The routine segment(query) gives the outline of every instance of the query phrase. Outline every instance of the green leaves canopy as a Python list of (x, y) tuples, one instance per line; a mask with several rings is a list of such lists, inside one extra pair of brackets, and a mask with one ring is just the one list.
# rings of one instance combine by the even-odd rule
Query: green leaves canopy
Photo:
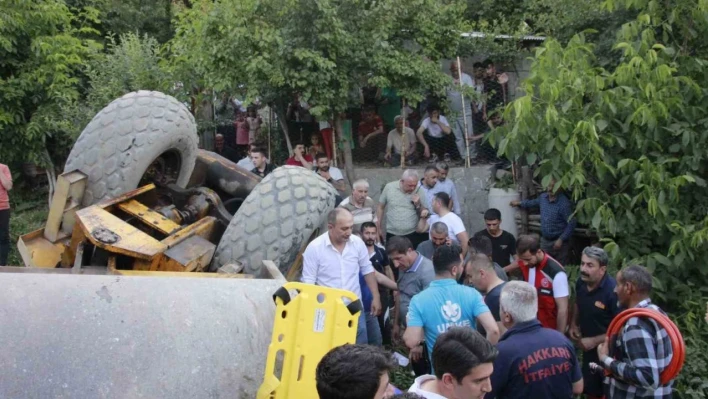
[[(494, 132), (491, 138), (508, 157), (532, 164), (538, 160), (536, 172), (545, 184), (554, 176), (576, 201), (579, 221), (595, 228), (616, 264), (641, 262), (654, 272), (653, 298), (661, 302), (679, 324), (687, 340), (691, 357), (686, 364), (705, 365), (705, 329), (700, 329), (708, 281), (708, 269), (703, 264), (708, 255), (708, 189), (705, 181), (708, 169), (708, 47), (703, 39), (708, 33), (708, 7), (706, 2), (693, 0), (647, 1), (606, 1), (605, 8), (614, 13), (617, 7), (626, 7), (638, 17), (620, 27), (612, 52), (603, 54), (613, 59), (605, 64), (597, 56), (597, 48), (587, 40), (585, 34), (577, 34), (565, 45), (551, 39), (537, 50), (529, 78), (523, 84), (524, 95), (506, 109), (507, 126)], [(681, 375), (676, 386), (680, 397), (705, 397), (705, 368), (690, 366)]]
[(65, 140), (61, 132), (68, 131), (68, 123), (62, 116), (62, 109), (78, 99), (80, 71), (86, 57), (96, 45), (93, 41), (81, 39), (82, 35), (96, 33), (87, 25), (97, 22), (97, 13), (95, 9), (87, 8), (72, 13), (61, 0), (39, 0), (35, 1), (4, 1), (2, 15), (0, 19), (0, 133), (0, 158), (4, 163), (19, 162), (43, 162), (47, 140)]
[(463, 20), (464, 2), (452, 0), (443, 2), (428, 0), (407, 1), (397, 0), (370, 1), (328, 0), (222, 0), (198, 2), (178, 16), (176, 39), (171, 44), (171, 49), (179, 62), (190, 66), (195, 75), (205, 77), (207, 86), (220, 90), (242, 89), (252, 99), (257, 96), (267, 101), (298, 93), (313, 106), (313, 114), (326, 116), (343, 111), (357, 99), (358, 88), (367, 83), (396, 88), (399, 94), (413, 101), (421, 99), (426, 90), (441, 91), (449, 81), (437, 62), (442, 58), (454, 56), (460, 39), (459, 34), (465, 28)]
[(578, 201), (578, 215), (581, 221), (592, 225), (607, 241), (614, 255), (619, 255), (620, 248), (626, 260), (640, 259), (652, 267), (658, 263), (672, 272), (708, 275), (708, 269), (679, 267), (705, 256), (705, 243), (708, 238), (705, 177), (708, 158), (706, 153), (708, 113), (704, 72), (696, 67), (706, 62), (701, 57), (678, 53), (677, 49), (655, 36), (666, 27), (648, 14), (641, 14), (635, 21), (624, 26), (615, 47), (621, 62), (612, 72), (598, 67), (592, 45), (586, 42), (584, 34), (576, 35), (565, 48), (553, 39), (537, 50), (530, 77), (524, 84), (525, 95), (513, 103), (507, 111), (510, 124), (493, 135), (502, 153), (515, 158), (523, 157), (530, 162), (540, 158), (538, 175), (556, 177)]

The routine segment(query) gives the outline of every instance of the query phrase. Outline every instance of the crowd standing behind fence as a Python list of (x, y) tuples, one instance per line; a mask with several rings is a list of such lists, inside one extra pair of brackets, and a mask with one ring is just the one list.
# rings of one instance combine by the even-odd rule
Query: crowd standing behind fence
[[(501, 108), (508, 103), (507, 74), (497, 72), (493, 62), (489, 61), (473, 63), (470, 73), (460, 72), (461, 67), (454, 60), (450, 65), (450, 86), (442, 97), (428, 95), (417, 105), (408, 105), (393, 88), (368, 86), (360, 89), (360, 103), (341, 114), (343, 131), (335, 135), (332, 120), (318, 120), (310, 112), (311, 105), (298, 93), (289, 102), (282, 119), (272, 117), (270, 112), (266, 122), (259, 114), (260, 102), (245, 107), (243, 102), (233, 98), (215, 100), (216, 133), (224, 135), (227, 146), (235, 150), (239, 158), (247, 154), (249, 145), (259, 139), (268, 141), (266, 147), (269, 158), (273, 156), (271, 135), (277, 130), (271, 125), (285, 123), (283, 129), (288, 132), (288, 142), (306, 142), (307, 154), (312, 157), (321, 152), (326, 153), (335, 166), (342, 162), (342, 141), (350, 141), (354, 163), (363, 166), (381, 165), (394, 167), (415, 165), (445, 160), (460, 165), (493, 162), (497, 160), (496, 153), (484, 140), (490, 129), (503, 123), (499, 116)], [(472, 90), (476, 93), (474, 97), (462, 95), (465, 90)], [(205, 138), (204, 144), (211, 148), (211, 141)], [(465, 162), (469, 154), (471, 163)], [(284, 147), (284, 141), (277, 140)]]

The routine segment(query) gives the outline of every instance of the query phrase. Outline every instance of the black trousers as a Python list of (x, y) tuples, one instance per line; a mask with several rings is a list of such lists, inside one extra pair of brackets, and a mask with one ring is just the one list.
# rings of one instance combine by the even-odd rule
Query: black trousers
[(9, 228), (10, 226), (10, 209), (0, 210), (0, 266), (6, 266), (8, 257), (9, 256), (10, 246)]
[(427, 349), (427, 345), (423, 344), (423, 352), (421, 358), (417, 361), (411, 363), (412, 369), (416, 377), (422, 376), (423, 375), (430, 374), (431, 370), (431, 366), (430, 362), (429, 353)]
[(433, 137), (425, 133), (424, 137), (429, 146), (430, 151), (431, 155), (436, 154), (441, 161), (446, 153), (453, 157), (459, 154), (455, 143), (455, 138), (453, 134), (445, 134), (441, 137)]

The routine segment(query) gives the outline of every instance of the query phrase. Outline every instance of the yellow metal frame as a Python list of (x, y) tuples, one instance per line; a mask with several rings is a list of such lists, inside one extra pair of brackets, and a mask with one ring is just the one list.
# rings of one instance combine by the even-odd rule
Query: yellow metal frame
[[(149, 207), (156, 200), (155, 184), (149, 184), (115, 198), (79, 210), (87, 178), (83, 173), (75, 171), (59, 175), (58, 181), (45, 228), (21, 236), (18, 241), (18, 249), (27, 267), (54, 268), (58, 265), (63, 268), (72, 268), (77, 274), (83, 265), (83, 246), (89, 243), (112, 254), (106, 273), (125, 275), (167, 276), (187, 272), (200, 272), (199, 277), (234, 277), (224, 273), (204, 273), (211, 261), (216, 248), (214, 241), (218, 223), (215, 217), (206, 216), (187, 226), (182, 226)], [(120, 270), (115, 267), (118, 255), (133, 258), (133, 270)], [(130, 223), (121, 219), (120, 214), (133, 219)], [(240, 278), (252, 278), (240, 274)]]
[[(216, 246), (210, 241), (214, 232), (217, 221), (214, 217), (205, 217), (188, 226), (181, 226), (138, 201), (135, 197), (149, 193), (155, 186), (151, 184), (116, 199), (84, 208), (76, 213), (77, 225), (69, 247), (69, 253), (75, 253), (81, 243), (87, 242), (112, 254), (126, 256), (134, 259), (133, 272), (203, 272), (211, 262)], [(120, 210), (134, 218), (138, 226), (128, 223), (111, 212)], [(144, 228), (168, 235), (164, 239), (160, 240), (145, 232)], [(114, 267), (109, 267), (109, 272), (119, 274), (127, 274)], [(102, 239), (101, 234), (108, 236), (108, 240)], [(70, 256), (66, 263), (72, 263)]]
[(74, 227), (76, 212), (79, 208), (83, 198), (87, 176), (79, 171), (71, 171), (58, 176), (46, 223), (44, 228), (23, 235), (18, 238), (17, 247), (25, 265), (29, 267), (55, 268), (59, 262), (64, 262), (66, 245)]
[(289, 294), (275, 296), (276, 308), (272, 339), (269, 349), (265, 372), (264, 381), (257, 394), (257, 399), (282, 399), (317, 398), (315, 375), (317, 364), (328, 351), (335, 347), (355, 342), (359, 316), (359, 312), (352, 314), (346, 304), (358, 301), (357, 297), (349, 291), (295, 282), (290, 282), (285, 284), (279, 293), (298, 291), (297, 295), (291, 300)]

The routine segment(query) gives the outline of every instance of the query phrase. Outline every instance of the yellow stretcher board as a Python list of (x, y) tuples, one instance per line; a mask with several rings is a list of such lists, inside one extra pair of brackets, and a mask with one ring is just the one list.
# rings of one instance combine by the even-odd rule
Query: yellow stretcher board
[[(258, 392), (257, 399), (278, 399), (317, 398), (315, 375), (317, 366), (322, 357), (333, 348), (349, 343), (355, 343), (359, 316), (362, 309), (361, 301), (350, 291), (330, 288), (296, 282), (288, 282), (274, 294), (276, 310), (273, 332), (267, 359), (264, 380)], [(291, 298), (290, 291), (297, 291), (297, 295)]]

